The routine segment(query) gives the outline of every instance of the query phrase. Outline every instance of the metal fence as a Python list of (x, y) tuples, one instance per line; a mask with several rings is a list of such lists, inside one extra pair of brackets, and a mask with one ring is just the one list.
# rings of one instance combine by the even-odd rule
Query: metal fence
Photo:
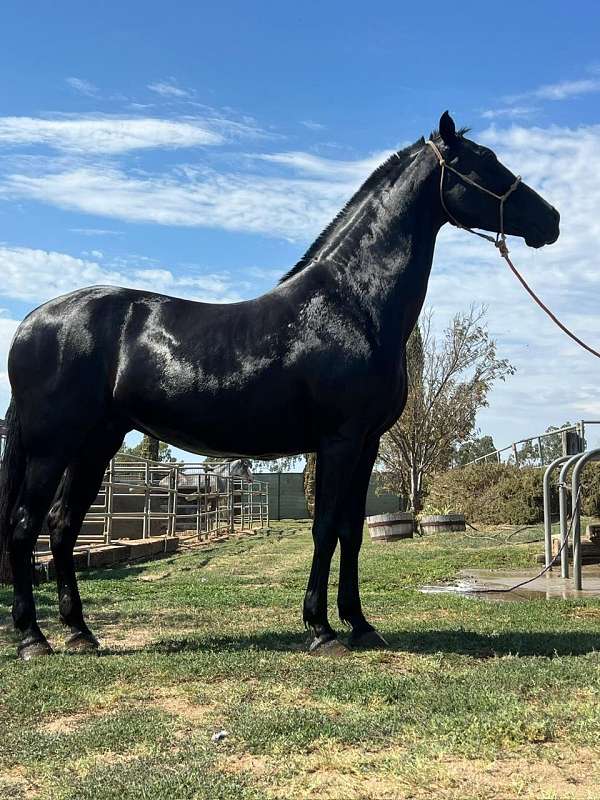
[[(107, 544), (119, 539), (144, 539), (149, 537), (182, 535), (203, 539), (216, 535), (266, 526), (269, 520), (268, 485), (262, 481), (249, 481), (229, 474), (217, 475), (211, 471), (226, 464), (180, 463), (160, 462), (119, 454), (109, 464), (101, 488), (84, 521), (77, 545)], [(38, 540), (38, 550), (48, 549), (48, 534), (43, 531)], [(3, 448), (6, 433), (4, 423), (0, 419), (0, 453)]]
[(578, 423), (514, 442), (501, 449), (494, 450), (461, 466), (467, 466), (478, 463), (485, 463), (490, 461), (500, 463), (512, 463), (518, 466), (544, 466), (553, 461), (557, 456), (557, 450), (565, 454), (573, 454), (585, 450), (586, 430), (588, 426), (600, 425), (600, 420), (582, 420)]

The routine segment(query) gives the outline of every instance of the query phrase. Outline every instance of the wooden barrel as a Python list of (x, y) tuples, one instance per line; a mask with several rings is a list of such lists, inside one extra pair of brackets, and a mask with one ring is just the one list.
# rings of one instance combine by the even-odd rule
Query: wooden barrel
[(395, 512), (366, 517), (371, 539), (378, 542), (389, 542), (413, 537), (414, 527), (414, 514), (411, 512)]
[(464, 514), (449, 514), (447, 515), (431, 515), (422, 517), (420, 521), (420, 526), (422, 534), (443, 532), (466, 531), (466, 523)]

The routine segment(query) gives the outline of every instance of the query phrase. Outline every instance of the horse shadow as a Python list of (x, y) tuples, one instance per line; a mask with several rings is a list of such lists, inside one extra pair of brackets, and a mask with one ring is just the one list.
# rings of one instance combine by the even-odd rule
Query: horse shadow
[[(441, 629), (422, 632), (399, 630), (385, 633), (390, 648), (381, 652), (398, 652), (428, 655), (441, 653), (465, 656), (482, 661), (493, 658), (511, 655), (515, 657), (553, 657), (585, 655), (600, 649), (600, 635), (585, 632), (527, 631), (513, 631), (497, 634), (488, 634), (460, 629)], [(305, 632), (287, 630), (238, 635), (190, 636), (164, 638), (141, 647), (141, 651), (165, 654), (224, 651), (233, 652), (250, 650), (296, 654), (306, 653), (311, 637)], [(123, 649), (120, 654), (139, 653), (140, 649)]]

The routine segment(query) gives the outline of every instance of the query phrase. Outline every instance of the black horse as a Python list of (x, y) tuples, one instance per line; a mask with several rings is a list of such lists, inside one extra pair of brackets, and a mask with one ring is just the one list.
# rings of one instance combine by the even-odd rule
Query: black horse
[[(21, 640), (18, 651), (23, 659), (53, 652), (37, 623), (32, 587), (31, 556), (38, 532), (47, 517), (56, 569), (61, 620), (70, 628), (69, 648), (94, 649), (99, 646), (84, 620), (71, 553), (85, 514), (97, 493), (107, 464), (130, 429), (137, 429), (179, 447), (201, 453), (262, 458), (316, 451), (317, 457), (314, 553), (304, 604), (304, 621), (315, 632), (311, 649), (335, 652), (342, 648), (327, 618), (327, 588), (332, 554), (340, 540), (339, 616), (352, 626), (351, 646), (377, 646), (385, 643), (363, 615), (359, 594), (358, 564), (367, 488), (381, 435), (400, 417), (407, 396), (405, 346), (425, 299), (437, 232), (446, 221), (521, 236), (534, 248), (557, 240), (560, 214), (522, 182), (506, 201), (502, 223), (498, 200), (515, 182), (515, 176), (486, 148), (464, 137), (446, 112), (430, 147), (423, 139), (393, 155), (375, 171), (278, 286), (257, 299), (226, 305), (198, 303), (142, 291), (110, 287), (86, 288), (48, 302), (30, 314), (18, 328), (8, 359), (12, 390), (0, 507), (0, 541), (9, 554), (14, 590), (13, 619)], [(446, 172), (440, 192), (440, 156), (455, 170)], [(495, 194), (480, 192), (473, 182)]]

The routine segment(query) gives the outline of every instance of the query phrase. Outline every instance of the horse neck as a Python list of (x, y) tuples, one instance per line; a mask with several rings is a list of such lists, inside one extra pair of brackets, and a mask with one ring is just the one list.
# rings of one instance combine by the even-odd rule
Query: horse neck
[(329, 273), (345, 298), (360, 310), (366, 322), (374, 328), (379, 339), (390, 337), (397, 346), (398, 338), (405, 342), (417, 319), (424, 300), (432, 262), (436, 236), (444, 220), (439, 200), (439, 175), (435, 161), (429, 157), (429, 149), (425, 147), (405, 155), (405, 162), (381, 176), (380, 182), (367, 193), (360, 190), (333, 225), (329, 235), (318, 240), (309, 251), (312, 271)]

